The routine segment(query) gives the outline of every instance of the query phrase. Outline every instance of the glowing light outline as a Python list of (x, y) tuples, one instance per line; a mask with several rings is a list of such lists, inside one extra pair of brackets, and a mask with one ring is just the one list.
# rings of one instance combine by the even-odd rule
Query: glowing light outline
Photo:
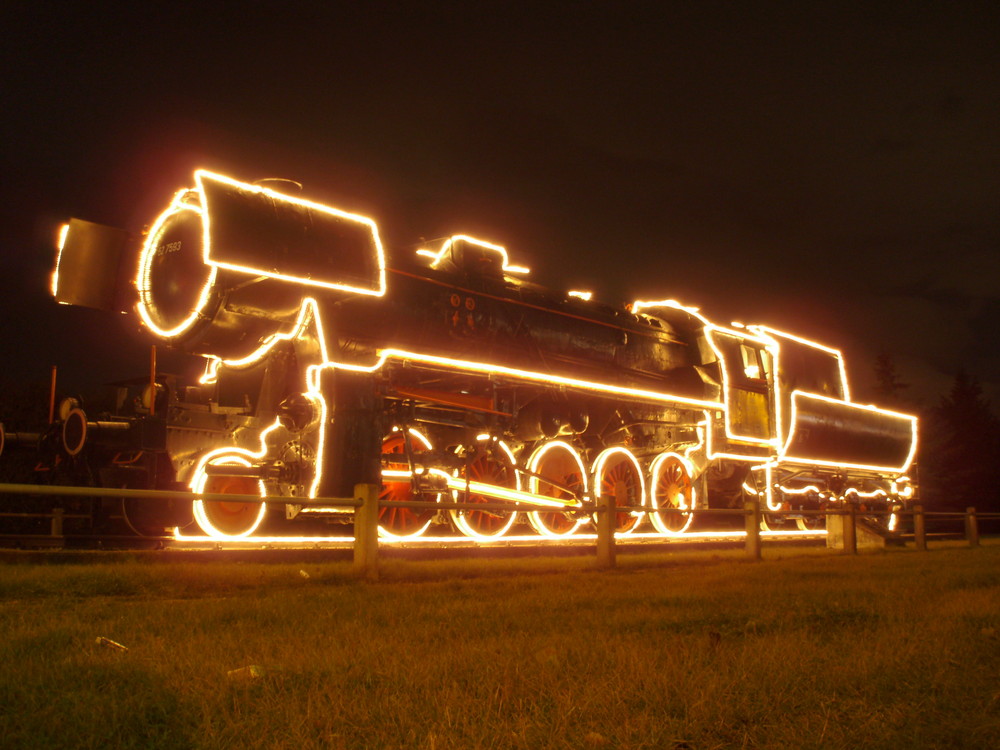
[[(699, 308), (686, 306), (673, 299), (651, 301), (645, 300), (635, 300), (629, 308), (636, 313), (642, 310), (663, 307), (684, 311), (702, 322), (706, 340), (719, 362), (723, 383), (723, 398), (725, 418), (723, 422), (726, 436), (732, 441), (777, 447), (779, 439), (775, 436), (765, 438), (741, 435), (732, 430), (729, 423), (729, 406), (732, 402), (731, 394), (734, 388), (730, 381), (726, 358), (713, 338), (715, 332), (734, 337), (740, 341), (752, 341), (762, 346), (762, 348), (770, 352), (769, 340), (744, 331), (727, 328), (713, 323), (700, 313)], [(766, 395), (770, 399), (770, 392)]]
[[(729, 416), (730, 412), (729, 405), (732, 401), (732, 392), (737, 389), (732, 385), (728, 370), (727, 359), (715, 342), (714, 335), (718, 333), (736, 338), (741, 345), (746, 341), (751, 341), (761, 344), (764, 351), (774, 358), (774, 355), (767, 341), (755, 336), (729, 329), (709, 323), (704, 329), (707, 341), (719, 360), (722, 374), (724, 393), (724, 399), (727, 405), (726, 416), (724, 423), (727, 438), (732, 441), (755, 443), (760, 445), (777, 446), (779, 439), (775, 436), (764, 438), (738, 434), (730, 427)], [(768, 383), (768, 391), (765, 395), (770, 402), (773, 389)], [(776, 425), (771, 425), (772, 431)]]
[(306, 331), (310, 323), (315, 323), (317, 330), (317, 336), (321, 357), (324, 363), (328, 361), (326, 341), (321, 322), (317, 303), (314, 298), (307, 297), (303, 300), (291, 329), (286, 333), (279, 332), (267, 336), (255, 351), (244, 357), (237, 359), (224, 359), (214, 355), (204, 355), (207, 361), (205, 372), (199, 380), (200, 384), (211, 384), (216, 382), (219, 368), (223, 366), (240, 369), (251, 366), (262, 359), (280, 342), (301, 338), (304, 331)]
[(592, 291), (571, 290), (567, 292), (567, 296), (577, 298), (586, 301), (590, 301), (593, 295)]
[[(426, 467), (417, 467), (417, 475), (422, 473), (439, 477), (447, 489), (458, 492), (464, 492), (468, 485), (470, 493), (479, 494), (516, 503), (526, 503), (534, 505), (542, 505), (556, 509), (578, 508), (583, 506), (576, 505), (570, 500), (565, 501), (547, 496), (534, 494), (521, 490), (515, 490), (473, 480), (467, 483), (464, 479), (449, 474), (441, 469)], [(408, 470), (383, 470), (381, 476), (396, 481), (403, 481), (411, 479), (413, 475)], [(520, 474), (521, 470), (515, 466), (516, 471)], [(466, 510), (477, 510), (474, 506)]]
[[(371, 218), (305, 199), (281, 193), (265, 187), (242, 182), (226, 176), (203, 169), (197, 169), (194, 174), (196, 185), (204, 208), (203, 219), (203, 260), (214, 267), (232, 270), (254, 276), (273, 278), (304, 285), (338, 290), (379, 297), (385, 294), (386, 282), (385, 254), (376, 222)], [(332, 282), (280, 273), (247, 265), (211, 259), (210, 211), (207, 205), (207, 195), (203, 183), (204, 179), (213, 180), (245, 191), (267, 196), (273, 200), (289, 203), (367, 226), (374, 241), (379, 272), (378, 288), (363, 287), (337, 282)]]
[[(203, 169), (194, 171), (195, 188), (185, 188), (178, 191), (167, 208), (156, 219), (147, 235), (140, 252), (136, 281), (139, 297), (137, 310), (144, 324), (155, 334), (163, 338), (175, 338), (190, 329), (208, 302), (220, 267), (253, 276), (278, 279), (302, 285), (332, 289), (379, 297), (384, 295), (386, 290), (386, 273), (385, 254), (376, 222), (371, 218), (239, 181), (229, 177)], [(250, 192), (265, 195), (276, 201), (289, 203), (367, 226), (370, 231), (376, 253), (378, 272), (377, 288), (373, 288), (296, 276), (236, 263), (212, 260), (211, 220), (204, 180), (214, 181)], [(202, 219), (202, 259), (210, 271), (189, 316), (176, 326), (166, 329), (154, 323), (151, 312), (156, 308), (151, 298), (150, 279), (152, 259), (166, 220), (183, 210), (195, 211)], [(192, 194), (198, 195), (198, 205), (187, 202)]]
[[(582, 489), (584, 496), (588, 491), (588, 472), (581, 455), (571, 444), (561, 440), (550, 440), (536, 447), (529, 459), (526, 467), (529, 472), (537, 472), (538, 465), (544, 455), (554, 448), (563, 448), (568, 450), (580, 470)], [(530, 524), (540, 536), (551, 538), (564, 538), (572, 535), (588, 520), (583, 517), (578, 518), (569, 530), (561, 533), (553, 531), (547, 527), (541, 518), (541, 514), (549, 511), (531, 511), (527, 513)], [(534, 494), (538, 494), (538, 485), (544, 479), (531, 475), (528, 481), (528, 491)]]
[[(307, 396), (319, 402), (322, 413), (318, 435), (320, 448), (317, 452), (315, 477), (308, 495), (315, 498), (322, 475), (322, 446), (325, 440), (327, 406), (319, 387), (321, 371), (327, 367), (357, 372), (376, 372), (390, 359), (420, 362), (474, 372), (505, 375), (530, 381), (552, 383), (587, 390), (710, 410), (706, 412), (705, 434), (702, 441), (709, 461), (721, 458), (757, 462), (763, 457), (713, 451), (712, 436), (713, 412), (721, 412), (727, 439), (777, 447), (783, 427), (781, 409), (781, 387), (778, 376), (781, 337), (828, 352), (837, 357), (843, 401), (801, 391), (792, 392), (793, 414), (798, 393), (883, 413), (900, 414), (851, 403), (845, 363), (841, 351), (768, 326), (748, 326), (757, 336), (713, 324), (694, 307), (685, 306), (671, 299), (652, 302), (636, 301), (632, 310), (661, 306), (684, 310), (704, 322), (706, 339), (722, 365), (724, 401), (718, 402), (588, 381), (481, 362), (454, 359), (391, 348), (378, 350), (374, 366), (332, 361), (328, 355), (317, 303), (312, 297), (305, 297), (290, 331), (269, 335), (251, 354), (240, 359), (225, 360), (210, 356), (203, 382), (213, 382), (221, 366), (244, 367), (262, 359), (278, 342), (300, 337), (310, 322), (315, 321), (322, 362), (307, 368)], [(140, 293), (139, 313), (147, 327), (165, 338), (173, 338), (188, 329), (202, 312), (216, 277), (218, 266), (307, 285), (338, 289), (376, 296), (385, 295), (385, 270), (384, 253), (375, 223), (371, 219), (248, 184), (204, 170), (196, 170), (195, 177), (204, 206), (203, 177), (369, 225), (375, 242), (380, 270), (379, 289), (361, 288), (272, 273), (210, 259), (209, 211), (187, 202), (194, 189), (179, 190), (168, 209), (154, 223), (141, 252), (137, 283)], [(167, 331), (154, 324), (143, 304), (149, 304), (148, 281), (150, 259), (165, 220), (180, 210), (194, 210), (203, 217), (203, 257), (211, 270), (195, 309), (184, 322)], [(725, 360), (711, 336), (716, 332), (758, 343), (773, 356), (772, 391), (775, 407), (775, 437), (767, 439), (738, 435), (730, 430), (728, 422), (730, 385)], [(504, 247), (465, 235), (452, 235), (438, 253), (420, 249), (417, 254), (433, 256), (433, 268), (456, 239), (500, 252), (506, 272), (523, 273), (529, 269), (511, 265)], [(783, 451), (791, 443), (791, 433), (783, 449), (772, 459), (779, 463), (784, 461), (894, 473), (899, 469), (858, 464), (848, 464), (785, 456)], [(202, 458), (199, 468), (220, 450), (263, 458), (267, 453), (265, 437), (276, 424), (260, 434), (264, 451), (260, 454), (236, 448), (216, 449)], [(904, 470), (911, 462), (916, 449), (916, 417), (901, 415), (914, 421), (914, 437)], [(638, 465), (636, 457), (622, 445), (607, 450), (621, 449)], [(645, 503), (645, 477), (639, 467), (640, 481)], [(57, 289), (58, 260), (52, 289)], [(516, 460), (512, 461), (519, 484)]]
[[(691, 482), (691, 507), (687, 508), (682, 504), (680, 509), (694, 511), (697, 506), (697, 492), (694, 482), (694, 473), (693, 466), (687, 458), (675, 452), (662, 452), (655, 457), (649, 468), (650, 481), (649, 496), (650, 505), (654, 508), (659, 508), (656, 495), (656, 488), (658, 484), (659, 474), (663, 466), (670, 457), (678, 459), (684, 467)], [(667, 528), (659, 513), (648, 514), (652, 525), (659, 531), (669, 536), (680, 536), (686, 533), (694, 520), (694, 512), (687, 514), (683, 527), (679, 530), (672, 530)]]
[[(777, 457), (778, 461), (796, 464), (803, 464), (880, 472), (898, 474), (905, 472), (911, 464), (916, 454), (918, 441), (917, 423), (918, 417), (869, 405), (864, 405), (798, 390), (794, 390), (791, 395), (791, 427), (787, 438)], [(910, 420), (912, 424), (911, 443), (909, 452), (903, 464), (897, 467), (890, 467), (868, 464), (822, 460), (791, 455), (786, 454), (799, 426), (797, 418), (798, 402), (799, 398), (817, 400), (865, 411)]]
[(789, 339), (809, 347), (821, 350), (833, 355), (837, 360), (840, 373), (840, 378), (843, 400), (850, 401), (850, 390), (846, 367), (846, 363), (841, 350), (829, 346), (804, 337), (765, 325), (752, 325), (748, 327), (762, 337), (770, 339), (780, 348), (780, 342), (774, 341), (774, 337)]
[[(684, 311), (699, 319), (704, 325), (707, 340), (720, 362), (724, 383), (724, 414), (728, 416), (729, 387), (724, 358), (712, 339), (711, 334), (716, 331), (731, 335), (739, 339), (750, 338), (763, 345), (772, 355), (771, 397), (775, 412), (775, 437), (765, 441), (758, 439), (736, 436), (737, 440), (775, 446), (777, 450), (774, 461), (872, 471), (892, 474), (906, 471), (915, 456), (918, 439), (918, 417), (877, 407), (858, 404), (850, 401), (850, 389), (845, 360), (841, 351), (821, 343), (765, 325), (751, 325), (746, 327), (754, 336), (712, 323), (695, 307), (686, 306), (672, 299), (654, 301), (635, 301), (630, 308), (635, 312), (648, 308), (665, 307)], [(798, 394), (888, 415), (910, 419), (914, 423), (909, 456), (901, 468), (861, 464), (833, 462), (787, 455), (795, 425), (796, 398)], [(792, 416), (789, 434), (782, 445), (781, 436), (785, 429), (783, 422), (783, 397), (779, 375), (782, 337), (830, 354), (836, 358), (840, 375), (840, 389), (844, 399), (837, 399), (796, 389), (791, 393)], [(719, 458), (754, 461), (762, 458), (714, 452), (712, 447), (711, 426), (706, 428), (707, 440), (707, 456), (712, 460)], [(727, 417), (724, 423), (727, 438), (733, 439)], [(706, 413), (710, 423), (712, 418)]]
[[(354, 536), (267, 536), (222, 540), (187, 535), (175, 526), (173, 537), (174, 541), (184, 543), (214, 543), (267, 545), (293, 544), (354, 543)], [(380, 544), (412, 545), (419, 546), (437, 544), (449, 546), (470, 546), (508, 545), (512, 543), (529, 542), (556, 543), (538, 535), (519, 535), (479, 541), (463, 536), (424, 536), (417, 540), (379, 540)], [(689, 541), (697, 539), (745, 539), (746, 531), (707, 531), (687, 532), (682, 539)], [(821, 538), (827, 535), (826, 529), (810, 530), (766, 530), (761, 532), (761, 537), (808, 537)], [(681, 538), (671, 538), (657, 532), (646, 531), (632, 534), (625, 541), (639, 542), (659, 539), (668, 542), (680, 542)], [(586, 532), (574, 535), (568, 543), (582, 543), (596, 540), (596, 533)], [(616, 532), (616, 539), (622, 536)]]
[(166, 221), (181, 211), (192, 211), (202, 217), (203, 231), (205, 223), (203, 208), (184, 202), (192, 190), (185, 188), (175, 194), (169, 206), (158, 216), (147, 234), (140, 252), (136, 278), (136, 286), (139, 297), (136, 308), (143, 323), (155, 334), (163, 338), (175, 338), (190, 329), (201, 315), (202, 311), (208, 303), (217, 275), (217, 269), (211, 265), (206, 280), (199, 294), (195, 305), (188, 317), (172, 328), (166, 329), (162, 328), (153, 320), (151, 311), (155, 308), (151, 296), (150, 280), (152, 260)]
[[(601, 483), (598, 479), (608, 459), (616, 453), (622, 453), (633, 463), (640, 481), (640, 506), (648, 506), (644, 473), (640, 463), (634, 454), (624, 446), (619, 445), (606, 448), (596, 457), (591, 468), (591, 474), (593, 481), (593, 494), (596, 502), (601, 498)], [(628, 511), (631, 516), (639, 518), (638, 522), (629, 529), (624, 531), (615, 531), (616, 536), (620, 535), (629, 536), (642, 525), (643, 517), (649, 514), (639, 511)], [(609, 511), (617, 514), (618, 511)]]
[[(771, 472), (778, 464), (770, 463), (762, 467), (755, 467), (754, 471), (763, 468), (767, 471), (766, 490), (759, 491), (743, 482), (743, 490), (749, 494), (766, 497), (766, 503), (769, 511), (779, 513), (788, 512), (781, 501), (773, 501), (775, 488), (784, 495), (800, 495), (812, 492), (817, 495), (820, 501), (830, 501), (850, 502), (849, 495), (854, 494), (859, 499), (873, 499), (881, 495), (890, 511), (886, 528), (891, 532), (896, 530), (899, 520), (899, 514), (891, 510), (890, 502), (897, 500), (905, 507), (907, 501), (913, 497), (913, 489), (909, 477), (905, 476), (887, 480), (890, 484), (890, 491), (879, 488), (871, 491), (865, 491), (853, 486), (849, 487), (839, 496), (829, 489), (825, 490), (814, 484), (796, 487), (773, 482)], [(807, 533), (812, 530), (806, 529), (800, 520), (796, 520), (802, 532)], [(902, 492), (898, 488), (898, 482), (908, 483)]]
[[(516, 522), (518, 514), (513, 508), (510, 512), (510, 517), (507, 524), (501, 527), (501, 531), (488, 535), (481, 534), (472, 528), (467, 522), (461, 510), (449, 510), (449, 515), (459, 531), (468, 537), (479, 540), (486, 539), (495, 539), (504, 536)], [(463, 492), (468, 485), (468, 495), (481, 493), (474, 492), (474, 488), (478, 486), (484, 486), (492, 488), (500, 488), (496, 485), (490, 485), (459, 477), (457, 468), (454, 477), (456, 481), (461, 482), (460, 489), (452, 489), (452, 496), (454, 501), (458, 502), (458, 492)], [(517, 467), (517, 461), (512, 451), (503, 440), (494, 440), (509, 458), (514, 475), (515, 491), (519, 493), (521, 488), (520, 473)], [(477, 442), (487, 442), (493, 439), (487, 435), (478, 435)], [(475, 511), (474, 507), (467, 511)]]
[(317, 300), (311, 297), (305, 297), (292, 330), (287, 333), (272, 334), (252, 353), (240, 359), (224, 360), (212, 355), (207, 356), (209, 363), (201, 382), (212, 383), (220, 366), (247, 367), (260, 360), (280, 341), (299, 337), (311, 321), (315, 322), (323, 363), (311, 367), (339, 369), (355, 372), (370, 373), (381, 369), (388, 360), (413, 361), (439, 365), (453, 369), (508, 376), (537, 382), (554, 383), (571, 387), (665, 403), (678, 404), (701, 409), (725, 409), (724, 403), (691, 398), (679, 395), (618, 386), (552, 374), (525, 370), (490, 363), (456, 359), (392, 348), (377, 350), (377, 359), (371, 366), (331, 360), (327, 351)]
[[(773, 454), (765, 456), (759, 455), (730, 453), (725, 451), (716, 452), (714, 445), (714, 427), (715, 421), (710, 412), (704, 411), (705, 421), (697, 423), (700, 436), (700, 443), (685, 452), (689, 455), (704, 446), (706, 459), (712, 461), (719, 459), (724, 459), (749, 463), (758, 463), (763, 460), (769, 460)], [(774, 448), (773, 444), (764, 447)]]
[[(329, 410), (326, 400), (322, 394), (321, 385), (321, 374), (323, 369), (323, 365), (312, 365), (306, 369), (307, 395), (315, 399), (321, 409), (318, 423), (316, 456), (313, 481), (308, 491), (308, 497), (313, 498), (317, 496), (323, 472), (323, 460), (326, 438), (326, 427), (329, 421), (328, 416)], [(322, 327), (318, 326), (320, 332)]]
[(352, 365), (341, 363), (329, 363), (333, 367), (347, 369), (360, 372), (373, 372), (381, 368), (387, 360), (413, 361), (444, 366), (459, 370), (509, 376), (525, 380), (562, 385), (575, 388), (632, 397), (645, 400), (682, 405), (700, 409), (704, 408), (722, 410), (724, 406), (721, 402), (700, 400), (683, 396), (581, 380), (549, 373), (536, 372), (494, 364), (455, 359), (392, 348), (378, 350), (378, 359), (374, 365)]
[(70, 226), (68, 222), (61, 225), (57, 235), (56, 247), (57, 251), (55, 266), (51, 276), (51, 292), (53, 297), (58, 297), (58, 283), (61, 260)]
[(437, 252), (422, 248), (416, 251), (419, 256), (432, 258), (430, 268), (436, 268), (438, 263), (443, 259), (446, 253), (456, 241), (462, 241), (483, 248), (498, 252), (502, 260), (502, 271), (513, 274), (529, 274), (531, 269), (521, 266), (509, 265), (509, 258), (506, 250), (503, 246), (463, 234), (457, 234), (449, 237)]
[[(434, 519), (432, 515), (418, 532), (406, 535), (395, 534), (383, 527), (381, 523), (378, 524), (378, 529), (379, 537), (383, 539), (416, 539), (423, 535), (432, 524)], [(408, 428), (407, 433), (419, 440), (424, 446), (424, 450), (428, 451), (433, 450), (433, 446), (430, 440), (420, 432), (414, 428)], [(398, 426), (394, 426), (391, 432), (399, 432)], [(383, 470), (381, 475), (385, 480), (387, 471)], [(440, 498), (440, 492), (437, 497)], [(414, 466), (415, 469), (420, 467)]]
[(775, 418), (776, 444), (780, 446), (786, 427), (784, 423), (784, 399), (783, 388), (780, 377), (781, 339), (788, 339), (811, 348), (820, 350), (832, 355), (837, 359), (840, 376), (840, 389), (843, 400), (850, 401), (850, 389), (844, 357), (841, 351), (834, 348), (806, 338), (764, 325), (752, 325), (748, 328), (772, 343), (773, 349), (773, 399)]
[[(254, 531), (260, 526), (267, 514), (267, 502), (259, 503), (260, 510), (256, 519), (248, 529), (238, 534), (230, 534), (217, 529), (208, 518), (203, 500), (199, 498), (193, 501), (192, 508), (195, 520), (208, 537), (212, 539), (229, 541), (250, 538)], [(217, 454), (214, 461), (207, 461), (203, 458), (196, 468), (190, 487), (196, 495), (201, 494), (208, 479), (207, 468), (210, 462), (219, 465), (241, 465), (247, 467), (252, 466), (251, 462), (237, 453), (241, 449), (231, 449), (232, 455), (221, 457)], [(261, 497), (266, 499), (267, 495), (263, 480), (258, 479), (258, 485)]]

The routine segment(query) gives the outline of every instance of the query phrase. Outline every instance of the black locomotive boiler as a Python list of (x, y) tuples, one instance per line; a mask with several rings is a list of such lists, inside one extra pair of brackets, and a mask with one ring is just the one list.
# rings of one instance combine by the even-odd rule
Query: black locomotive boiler
[[(498, 538), (522, 522), (546, 537), (571, 536), (589, 523), (592, 503), (609, 497), (619, 506), (647, 506), (652, 512), (619, 511), (615, 517), (618, 534), (630, 534), (648, 521), (656, 533), (676, 536), (688, 530), (693, 515), (671, 511), (737, 503), (756, 496), (770, 518), (812, 523), (800, 511), (837, 501), (884, 509), (908, 502), (915, 490), (907, 474), (916, 452), (916, 418), (851, 400), (843, 357), (837, 350), (767, 326), (722, 326), (673, 300), (639, 301), (622, 308), (533, 284), (499, 245), (459, 234), (412, 253), (388, 253), (372, 219), (206, 171), (197, 171), (191, 188), (180, 191), (142, 237), (73, 219), (61, 238), (52, 288), (56, 301), (136, 314), (153, 339), (205, 358), (205, 373), (197, 385), (179, 386), (154, 375), (136, 412), (93, 420), (78, 408), (67, 408), (62, 423), (65, 451), (104, 462), (97, 474), (110, 486), (143, 486), (184, 491), (173, 513), (191, 512), (202, 532), (214, 538), (253, 537), (267, 518), (350, 520), (350, 512), (323, 499), (351, 497), (356, 483), (381, 484), (383, 500), (456, 498), (484, 509), (382, 508), (379, 531), (387, 537), (415, 538), (440, 523), (474, 538)], [(209, 493), (265, 494), (276, 499), (268, 504), (200, 501), (198, 494)], [(150, 525), (181, 523), (167, 517)]]

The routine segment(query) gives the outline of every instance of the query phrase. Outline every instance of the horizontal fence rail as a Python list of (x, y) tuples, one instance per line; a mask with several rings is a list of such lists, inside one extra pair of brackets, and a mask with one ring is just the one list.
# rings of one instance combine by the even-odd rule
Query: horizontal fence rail
[[(648, 505), (616, 505), (611, 497), (556, 509), (542, 502), (532, 502), (528, 499), (515, 502), (465, 502), (454, 500), (411, 500), (401, 501), (379, 500), (380, 485), (362, 484), (355, 487), (354, 498), (321, 497), (311, 498), (220, 493), (190, 493), (182, 491), (24, 484), (0, 484), (0, 495), (11, 495), (72, 498), (123, 498), (148, 500), (152, 502), (189, 498), (215, 502), (263, 503), (313, 505), (354, 510), (354, 565), (360, 575), (373, 580), (378, 577), (378, 509), (391, 507), (420, 509), (576, 512), (595, 516), (597, 565), (601, 567), (614, 567), (616, 552), (615, 514), (622, 512), (688, 516), (743, 516), (745, 520), (745, 548), (748, 559), (760, 560), (762, 550), (762, 518), (786, 515), (798, 517), (840, 517), (842, 521), (842, 550), (849, 555), (857, 553), (858, 518), (912, 518), (913, 533), (892, 532), (895, 538), (912, 538), (917, 550), (927, 550), (927, 519), (962, 521), (962, 534), (972, 548), (979, 545), (979, 521), (1000, 519), (1000, 513), (982, 513), (971, 507), (963, 511), (926, 511), (918, 504), (906, 509), (862, 511), (851, 505), (811, 510), (775, 510), (761, 508), (757, 500), (748, 500), (742, 508), (655, 508)], [(89, 518), (86, 514), (68, 513), (61, 507), (42, 513), (0, 512), (0, 518), (47, 518), (51, 520), (51, 537), (62, 537), (64, 520)]]

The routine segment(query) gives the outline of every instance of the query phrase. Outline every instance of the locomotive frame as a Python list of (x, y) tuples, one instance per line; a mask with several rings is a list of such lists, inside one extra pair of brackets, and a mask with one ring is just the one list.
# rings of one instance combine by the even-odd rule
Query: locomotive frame
[(416, 539), (438, 521), (475, 540), (499, 539), (521, 519), (546, 538), (569, 538), (589, 523), (594, 504), (609, 496), (617, 506), (650, 508), (614, 514), (617, 534), (632, 534), (648, 516), (657, 532), (668, 537), (689, 531), (698, 507), (735, 507), (746, 496), (757, 497), (770, 523), (812, 524), (800, 511), (838, 502), (886, 510), (912, 501), (916, 487), (908, 476), (918, 443), (916, 417), (851, 400), (844, 359), (838, 350), (764, 325), (717, 325), (696, 309), (671, 300), (638, 301), (622, 309), (591, 300), (589, 294), (546, 289), (526, 281), (527, 269), (511, 264), (504, 246), (458, 234), (409, 256), (386, 254), (373, 219), (199, 169), (192, 188), (181, 190), (147, 231), (136, 256), (134, 238), (125, 232), (73, 219), (61, 233), (51, 290), (57, 301), (133, 313), (153, 336), (207, 360), (199, 384), (181, 388), (153, 375), (137, 413), (90, 420), (79, 407), (65, 410), (62, 427), (65, 454), (94, 462), (101, 484), (189, 491), (162, 522), (180, 526), (188, 503), (196, 525), (211, 539), (254, 538), (268, 517), (268, 504), (203, 502), (198, 493), (261, 494), (285, 506), (284, 518), (350, 521), (351, 511), (315, 502), (321, 497), (348, 497), (357, 483), (381, 484), (383, 499), (453, 499), (484, 504), (484, 510), (381, 508), (380, 533), (387, 538)]

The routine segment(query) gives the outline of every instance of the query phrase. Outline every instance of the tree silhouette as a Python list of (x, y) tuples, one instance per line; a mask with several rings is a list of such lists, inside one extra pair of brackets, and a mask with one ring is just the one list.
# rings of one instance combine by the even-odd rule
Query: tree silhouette
[(874, 390), (879, 404), (893, 408), (900, 408), (907, 406), (907, 400), (904, 392), (909, 388), (909, 384), (901, 380), (893, 360), (888, 353), (882, 352), (876, 357), (874, 370), (875, 378), (875, 385)]
[(977, 379), (961, 369), (956, 375), (949, 393), (942, 398), (938, 406), (927, 411), (923, 421), (920, 472), (921, 494), (930, 507), (943, 510), (963, 510), (970, 505), (984, 511), (1000, 511), (1000, 422), (993, 413)]

